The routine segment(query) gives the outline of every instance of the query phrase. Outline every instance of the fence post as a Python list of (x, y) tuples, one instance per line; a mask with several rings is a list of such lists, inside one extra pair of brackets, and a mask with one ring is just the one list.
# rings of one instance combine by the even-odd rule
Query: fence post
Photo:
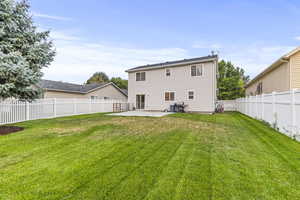
[(274, 92), (276, 91), (272, 92), (272, 114), (273, 120), (272, 120), (275, 126), (276, 124), (276, 115), (275, 117), (276, 111), (276, 92)]
[(92, 113), (92, 99), (90, 97), (89, 104), (89, 113)]
[(56, 98), (54, 98), (53, 101), (53, 106), (54, 114), (54, 118), (56, 118), (57, 114), (57, 105)]
[(29, 111), (29, 102), (27, 101), (25, 102), (26, 108), (26, 120), (29, 120), (30, 116)]
[(255, 102), (256, 107), (255, 105), (256, 108), (255, 117), (257, 119), (259, 119), (259, 116), (258, 111), (259, 113), (258, 108), (258, 95), (256, 95)]
[(296, 109), (295, 111), (296, 107), (295, 96), (296, 89), (292, 89), (291, 92), (291, 105), (292, 121), (292, 135), (295, 135), (296, 133)]
[(74, 110), (74, 114), (78, 113), (77, 112), (77, 107), (76, 102), (77, 104), (76, 99), (75, 97), (73, 100), (73, 104), (74, 108), (73, 106)]
[(246, 97), (244, 101), (245, 112), (244, 110), (245, 113), (243, 113), (247, 115), (248, 113), (247, 114), (248, 107), (247, 109), (248, 105), (248, 102), (247, 104), (248, 97)]
[(262, 93), (261, 96), (261, 120), (264, 120), (264, 108), (265, 110), (264, 105), (264, 93)]

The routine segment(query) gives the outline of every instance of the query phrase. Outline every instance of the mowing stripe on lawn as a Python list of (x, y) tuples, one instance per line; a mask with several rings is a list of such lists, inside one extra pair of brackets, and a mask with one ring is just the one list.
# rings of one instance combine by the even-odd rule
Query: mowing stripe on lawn
[(196, 143), (194, 142), (195, 136), (191, 133), (185, 133), (188, 134), (188, 135), (186, 139), (182, 144), (175, 154), (170, 160), (163, 171), (162, 172), (156, 183), (143, 199), (149, 200), (154, 199), (154, 200), (163, 199), (173, 199), (174, 195), (175, 195), (177, 190), (177, 186), (182, 178), (184, 172), (187, 164), (187, 162), (193, 153), (195, 146)]
[[(59, 140), (45, 147), (41, 146), (41, 148), (35, 148), (34, 151), (30, 152), (30, 156), (26, 154), (26, 158), (31, 156), (32, 155), (36, 156), (38, 155), (42, 157), (42, 159), (47, 161), (47, 162), (52, 160), (50, 159), (57, 159), (58, 158), (54, 156), (57, 156), (64, 157), (64, 161), (74, 159), (69, 155), (73, 155), (77, 156), (75, 152), (82, 152), (86, 147), (81, 145), (82, 140), (83, 140), (87, 137), (96, 132), (100, 130), (97, 129), (102, 129), (103, 126), (95, 126), (75, 136), (68, 136), (70, 137), (63, 139), (64, 143)], [(118, 136), (116, 136), (112, 139), (116, 139), (118, 141), (123, 141), (125, 137), (138, 136), (138, 133), (137, 133), (130, 135), (130, 134)], [(111, 145), (120, 145), (118, 144), (110, 144), (108, 140), (101, 140), (103, 141), (98, 141), (97, 145), (102, 144), (102, 145), (106, 145), (110, 148), (114, 146), (108, 146)], [(18, 162), (14, 162), (14, 164), (18, 164), (17, 163), (22, 161), (23, 160), (18, 160)], [(50, 152), (52, 153), (48, 153), (50, 149), (54, 149), (55, 150)], [(25, 160), (29, 162), (30, 162), (30, 159)], [(69, 151), (64, 150), (69, 148)], [(101, 148), (105, 147), (106, 146), (102, 146)], [(41, 162), (42, 160), (38, 160)], [(35, 145), (35, 143), (32, 144)], [(124, 143), (126, 146), (125, 142)]]
[[(156, 152), (170, 141), (175, 136), (173, 132), (169, 132), (171, 133), (165, 133), (158, 138), (154, 138), (152, 142), (147, 144), (143, 144), (144, 148), (138, 152), (135, 152), (122, 161), (122, 163), (117, 163), (109, 168), (104, 169), (99, 175), (100, 176), (95, 177), (88, 182), (88, 183), (83, 185), (85, 188), (87, 192), (88, 190), (90, 194), (94, 194), (95, 190), (94, 192), (89, 190), (89, 188), (87, 184), (92, 185), (90, 184), (102, 186), (103, 187), (98, 188), (97, 193), (104, 194), (109, 190), (114, 187), (122, 181), (134, 167), (141, 164), (144, 160), (144, 159), (149, 157)], [(113, 174), (115, 173), (119, 174), (117, 175), (119, 176), (112, 176), (109, 174)], [(82, 190), (77, 190), (76, 194), (77, 193), (78, 193)]]
[[(247, 117), (240, 115), (238, 116), (245, 122), (244, 124), (250, 129), (248, 130), (252, 130), (252, 133), (256, 135), (260, 140), (264, 144), (275, 153), (286, 163), (295, 171), (299, 171), (299, 168), (300, 162), (298, 163), (299, 165), (297, 165), (290, 161), (291, 160), (286, 157), (289, 155), (295, 155), (295, 152), (291, 152), (289, 148), (284, 146), (285, 145), (281, 145), (282, 142), (278, 141), (273, 137), (270, 136), (270, 132), (265, 129), (268, 127), (262, 127), (261, 124), (256, 124), (254, 120), (251, 120)], [(274, 131), (272, 131), (274, 135), (277, 134), (281, 134)], [(291, 139), (286, 137), (288, 136), (281, 137), (286, 139), (290, 139), (289, 140)], [(297, 159), (294, 160), (297, 161)]]
[[(66, 179), (69, 181), (77, 178), (75, 177), (77, 176), (73, 177), (73, 175), (78, 173), (80, 174), (80, 171), (88, 166), (89, 172), (88, 174), (92, 174), (90, 173), (91, 167), (92, 167), (90, 163), (84, 163), (84, 164), (82, 167), (77, 169), (77, 173), (73, 170), (75, 170), (77, 165), (81, 166), (83, 163), (73, 163), (75, 164), (69, 166), (72, 166), (72, 173), (70, 174), (70, 178)], [(130, 150), (135, 150), (140, 148), (144, 148), (145, 144), (144, 146), (143, 144), (151, 142), (150, 138), (149, 140), (145, 140), (145, 142), (136, 146), (135, 142), (138, 140), (133, 140), (126, 144), (131, 144), (131, 145), (128, 149), (125, 145), (123, 149)], [(125, 155), (124, 152), (120, 151), (114, 150), (115, 153), (119, 154), (124, 157), (126, 157), (122, 159), (126, 159), (128, 157), (126, 153)], [(100, 162), (100, 164), (102, 159), (101, 158), (99, 159), (91, 159), (92, 163), (96, 164)], [(114, 159), (119, 162), (123, 161), (122, 160), (118, 160), (119, 157), (115, 154), (116, 155), (111, 155), (113, 159)], [(41, 171), (40, 169), (41, 177), (43, 173), (45, 173), (44, 169), (43, 168)], [(26, 183), (29, 184), (33, 184), (34, 186), (34, 180), (32, 180), (32, 183)], [(153, 136), (149, 134), (149, 136), (153, 137)], [(98, 146), (101, 147), (101, 145)], [(130, 155), (133, 156), (133, 155), (134, 154)], [(58, 178), (60, 177), (55, 177)], [(62, 177), (65, 178), (67, 177)], [(56, 186), (51, 186), (54, 187)], [(119, 150), (121, 150), (120, 148)], [(62, 166), (64, 166), (63, 164)], [(81, 178), (83, 178), (82, 176)], [(20, 184), (22, 184), (21, 182)], [(63, 184), (65, 184), (64, 182)]]
[[(239, 124), (240, 130), (243, 126), (243, 132), (247, 133), (250, 142), (254, 138), (256, 138), (256, 144), (260, 144), (260, 146), (256, 146), (256, 156), (252, 158), (252, 162), (247, 163), (247, 167), (241, 168), (245, 170), (241, 177), (240, 175), (241, 181), (240, 188), (243, 184), (245, 188), (240, 189), (253, 189), (247, 193), (242, 190), (241, 191), (244, 196), (248, 193), (248, 197), (253, 196), (252, 198), (265, 198), (268, 196), (273, 196), (273, 199), (285, 199), (287, 198), (292, 199), (296, 197), (292, 194), (296, 193), (295, 188), (291, 185), (284, 184), (290, 180), (294, 180), (295, 184), (299, 181), (299, 175), (297, 175), (297, 171), (291, 170), (291, 166), (285, 162), (275, 149), (274, 152), (274, 146), (270, 146), (271, 141), (260, 138), (265, 136), (263, 135), (271, 133), (263, 133), (266, 131), (257, 129), (265, 129), (260, 127), (264, 127), (264, 125), (260, 123), (255, 125), (252, 124), (251, 121), (245, 120), (239, 115), (234, 115), (240, 125)], [(251, 183), (255, 182), (256, 180), (257, 184), (252, 184), (246, 185), (247, 182)], [(249, 144), (244, 146), (249, 148), (251, 147), (249, 142)], [(248, 152), (245, 148), (242, 152)], [(270, 166), (267, 170), (264, 166)], [(259, 149), (262, 152), (259, 155)], [(244, 176), (248, 174), (250, 175), (248, 177)], [(237, 171), (241, 171), (238, 168)], [(271, 131), (275, 133), (272, 129)], [(295, 192), (291, 192), (294, 190)]]
[(180, 181), (176, 189), (176, 194), (174, 198), (175, 200), (186, 199), (194, 200), (201, 199), (211, 199), (210, 197), (212, 192), (211, 177), (212, 177), (211, 164), (211, 156), (214, 133), (214, 128), (213, 130), (199, 133), (195, 139), (195, 148), (193, 152), (187, 162), (184, 172)]
[(174, 138), (168, 139), (167, 143), (161, 148), (159, 152), (157, 150), (148, 156), (127, 175), (126, 179), (122, 179), (120, 183), (113, 188), (108, 191), (104, 197), (97, 199), (135, 199), (139, 198), (141, 199), (147, 194), (149, 190), (156, 182), (164, 168), (166, 167), (169, 161), (175, 154), (187, 136), (186, 132), (177, 131)]

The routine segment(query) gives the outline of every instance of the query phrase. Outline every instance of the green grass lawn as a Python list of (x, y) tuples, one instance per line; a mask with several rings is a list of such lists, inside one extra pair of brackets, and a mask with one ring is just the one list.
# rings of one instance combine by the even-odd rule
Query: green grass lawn
[(252, 199), (293, 200), (300, 199), (300, 143), (293, 140), (269, 128), (262, 123), (237, 113), (227, 113), (212, 115), (186, 114), (177, 114), (160, 118), (107, 116), (102, 114), (96, 114), (26, 122), (17, 125), (25, 127), (24, 131), (0, 137), (0, 200), (43, 199), (56, 199), (60, 200), (73, 199), (129, 200), (134, 199), (157, 200), (161, 199), (192, 200), (220, 199), (233, 200), (239, 199), (244, 200)]

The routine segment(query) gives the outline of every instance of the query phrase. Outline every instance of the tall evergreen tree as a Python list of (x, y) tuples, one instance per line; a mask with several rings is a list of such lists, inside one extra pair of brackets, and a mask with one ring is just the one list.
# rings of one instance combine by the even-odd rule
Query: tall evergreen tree
[(245, 76), (245, 72), (242, 68), (234, 66), (231, 62), (227, 62), (223, 60), (219, 62), (218, 68), (219, 72), (218, 83), (217, 82), (218, 88), (218, 99), (221, 100), (230, 100), (245, 96), (245, 91), (244, 87), (245, 85), (249, 80), (249, 76)]
[(14, 0), (1, 0), (0, 3), (0, 98), (5, 99), (11, 97), (23, 100), (33, 100), (39, 96), (39, 91), (35, 86), (42, 76), (42, 68), (49, 66), (55, 55), (53, 48), (52, 42), (48, 40), (49, 36), (49, 31), (42, 32), (38, 32), (36, 26), (34, 26), (32, 18), (29, 12), (29, 3), (25, 0), (16, 3)]

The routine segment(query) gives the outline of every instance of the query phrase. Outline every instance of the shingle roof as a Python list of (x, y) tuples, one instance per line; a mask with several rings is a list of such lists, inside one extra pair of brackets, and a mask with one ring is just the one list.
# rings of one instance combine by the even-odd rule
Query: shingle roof
[(109, 83), (101, 83), (89, 84), (83, 85), (70, 83), (58, 81), (46, 80), (42, 79), (38, 84), (38, 86), (44, 89), (51, 90), (56, 90), (69, 92), (80, 93), (87, 93), (92, 90), (105, 85)]
[(200, 57), (188, 59), (179, 60), (175, 61), (170, 61), (161, 63), (145, 65), (132, 68), (127, 70), (127, 72), (131, 71), (135, 71), (135, 70), (151, 68), (162, 67), (166, 67), (170, 65), (179, 64), (188, 62), (203, 61), (207, 60), (216, 59), (218, 58), (218, 55), (210, 55), (208, 56)]
[(126, 89), (120, 89), (122, 92), (128, 96), (128, 90)]
[(126, 96), (128, 96), (128, 93), (126, 89), (121, 89), (112, 82), (104, 83), (99, 83), (87, 84), (83, 85), (70, 83), (59, 81), (55, 81), (42, 79), (38, 84), (39, 87), (43, 89), (49, 90), (60, 91), (76, 93), (85, 94), (90, 92), (95, 89), (103, 87), (110, 84), (112, 85), (118, 90)]

